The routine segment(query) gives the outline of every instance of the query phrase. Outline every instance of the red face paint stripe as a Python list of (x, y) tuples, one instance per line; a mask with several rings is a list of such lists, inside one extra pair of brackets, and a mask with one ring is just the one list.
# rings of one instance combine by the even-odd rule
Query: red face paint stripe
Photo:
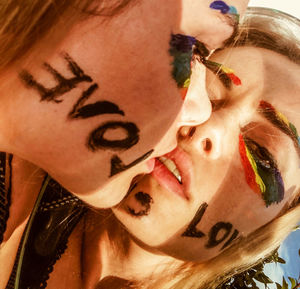
[(239, 140), (239, 149), (241, 160), (244, 170), (246, 181), (252, 190), (256, 193), (261, 194), (261, 190), (260, 190), (259, 186), (256, 181), (256, 176), (254, 171), (250, 163), (246, 153), (246, 146), (242, 135), (240, 133)]
[(181, 88), (180, 91), (182, 100), (185, 100), (188, 89), (189, 88)]
[(227, 74), (228, 76), (236, 86), (238, 86), (242, 84), (242, 83), (239, 77), (238, 77), (233, 73), (229, 73)]

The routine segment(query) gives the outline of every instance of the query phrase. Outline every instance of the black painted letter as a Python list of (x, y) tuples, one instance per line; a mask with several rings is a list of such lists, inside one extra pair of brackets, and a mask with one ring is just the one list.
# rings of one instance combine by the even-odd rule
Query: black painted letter
[[(229, 235), (233, 226), (232, 225), (231, 223), (219, 222), (218, 223), (214, 225), (211, 229), (209, 233), (209, 239), (207, 244), (206, 245), (207, 248), (212, 248), (217, 246), (225, 240)], [(219, 236), (218, 235), (220, 231), (224, 231), (223, 235)]]
[(193, 219), (189, 225), (187, 229), (182, 235), (183, 237), (187, 237), (200, 238), (204, 237), (206, 235), (204, 233), (196, 228), (197, 225), (201, 220), (208, 206), (208, 204), (207, 203), (203, 203), (199, 208)]
[(140, 157), (129, 164), (127, 165), (124, 164), (120, 158), (116, 155), (113, 156), (111, 160), (111, 170), (110, 177), (111, 177), (134, 166), (140, 162), (146, 159), (152, 154), (154, 150), (150, 150), (150, 151), (146, 153)]
[[(94, 151), (98, 149), (122, 150), (126, 150), (130, 148), (136, 144), (139, 140), (139, 130), (135, 124), (130, 122), (111, 121), (113, 122), (108, 122), (103, 124), (91, 133), (87, 145), (90, 150)], [(104, 138), (105, 133), (110, 130), (115, 130), (118, 129), (123, 129), (127, 133), (127, 137), (125, 139), (117, 140), (109, 140)]]

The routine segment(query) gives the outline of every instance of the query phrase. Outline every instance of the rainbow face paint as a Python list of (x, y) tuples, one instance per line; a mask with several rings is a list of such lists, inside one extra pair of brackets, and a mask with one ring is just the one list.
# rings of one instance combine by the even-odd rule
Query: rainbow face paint
[(289, 122), (289, 121), (285, 115), (278, 111), (269, 103), (265, 101), (260, 101), (259, 108), (259, 112), (274, 125), (279, 128), (282, 132), (289, 136), (293, 141), (294, 145), (300, 155), (300, 138), (296, 128), (293, 124)]
[(209, 52), (204, 45), (200, 42), (196, 40), (196, 42), (194, 46), (194, 55), (196, 59), (201, 62), (205, 67), (213, 72), (222, 82), (226, 88), (230, 89), (232, 86), (232, 84), (237, 85), (237, 86), (242, 84), (240, 78), (236, 76), (234, 70), (227, 67), (222, 64), (208, 60), (207, 57), (209, 56)]
[(177, 35), (172, 35), (170, 43), (171, 47), (169, 51), (174, 58), (172, 64), (173, 66), (172, 75), (176, 82), (178, 87), (182, 88), (185, 84), (188, 79), (190, 79), (191, 71), (191, 65), (193, 45), (196, 40), (192, 37), (179, 34), (175, 34)]
[(172, 34), (170, 43), (170, 47), (171, 47), (169, 51), (171, 55), (174, 59), (172, 63), (173, 68), (172, 75), (178, 86), (181, 90), (182, 99), (185, 98), (190, 81), (191, 71), (191, 63), (193, 52), (193, 46), (196, 42), (196, 38), (188, 36), (179, 34)]
[(239, 150), (242, 164), (244, 169), (245, 175), (246, 180), (251, 189), (262, 197), (267, 207), (274, 203), (278, 203), (282, 201), (284, 197), (284, 186), (283, 182), (282, 177), (279, 171), (276, 163), (274, 159), (267, 149), (261, 146), (254, 141), (241, 135), (239, 137)]
[(235, 16), (235, 17), (238, 23), (239, 21), (239, 15), (237, 10), (236, 7), (227, 5), (224, 1), (214, 1), (210, 4), (210, 8), (215, 10), (219, 10), (222, 14), (227, 14)]
[(172, 63), (173, 68), (172, 75), (177, 84), (181, 91), (182, 99), (185, 99), (190, 82), (191, 72), (191, 63), (194, 55), (198, 55), (198, 60), (218, 76), (227, 88), (231, 88), (232, 84), (237, 85), (241, 85), (241, 81), (235, 74), (233, 70), (221, 64), (205, 59), (209, 56), (209, 52), (205, 46), (200, 42), (193, 37), (179, 34), (172, 34), (170, 44), (170, 54), (174, 59)]
[(224, 84), (226, 88), (230, 89), (232, 85), (233, 84), (237, 86), (241, 85), (242, 83), (239, 77), (236, 76), (234, 70), (227, 67), (222, 64), (208, 60), (205, 60), (204, 65), (213, 72), (217, 75)]

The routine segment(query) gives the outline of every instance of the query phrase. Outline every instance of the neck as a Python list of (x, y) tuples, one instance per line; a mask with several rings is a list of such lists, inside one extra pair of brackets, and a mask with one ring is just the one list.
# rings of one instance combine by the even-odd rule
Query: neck
[(92, 212), (87, 216), (83, 254), (83, 262), (82, 267), (84, 268), (83, 277), (84, 288), (93, 288), (106, 277), (113, 276), (124, 279), (136, 281), (143, 280), (163, 272), (171, 266), (175, 268), (183, 263), (169, 256), (150, 252), (143, 248), (136, 243), (123, 228), (115, 218), (110, 211), (106, 211), (104, 215), (96, 212)]

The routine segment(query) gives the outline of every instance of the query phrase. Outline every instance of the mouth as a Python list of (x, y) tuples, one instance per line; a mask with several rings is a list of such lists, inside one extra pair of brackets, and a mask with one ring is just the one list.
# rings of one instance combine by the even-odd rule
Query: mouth
[(186, 153), (181, 149), (177, 147), (176, 149), (169, 153), (161, 157), (155, 159), (155, 165), (153, 170), (151, 174), (154, 179), (162, 186), (168, 190), (185, 199), (189, 200), (189, 194), (188, 194), (190, 183), (190, 178), (191, 170), (192, 166), (191, 161), (187, 153)]
[(159, 157), (158, 160), (171, 172), (180, 184), (182, 184), (182, 177), (175, 163), (175, 162), (170, 159), (166, 157)]

